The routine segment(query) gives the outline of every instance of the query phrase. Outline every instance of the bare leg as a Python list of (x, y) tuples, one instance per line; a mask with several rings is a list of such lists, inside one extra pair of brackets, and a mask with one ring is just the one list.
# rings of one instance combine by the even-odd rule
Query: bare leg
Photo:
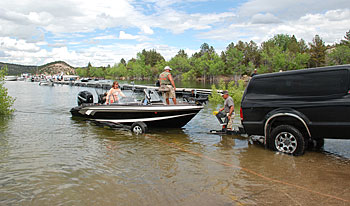
[(176, 99), (177, 98), (172, 98), (175, 105), (177, 104)]
[(166, 102), (168, 106), (170, 103), (169, 104), (169, 100), (170, 99), (166, 98)]

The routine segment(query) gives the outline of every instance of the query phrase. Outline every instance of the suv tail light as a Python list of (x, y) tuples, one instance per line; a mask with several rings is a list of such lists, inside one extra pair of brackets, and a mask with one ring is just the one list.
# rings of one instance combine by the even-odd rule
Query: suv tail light
[(242, 122), (243, 120), (243, 116), (242, 107), (240, 107), (240, 116)]

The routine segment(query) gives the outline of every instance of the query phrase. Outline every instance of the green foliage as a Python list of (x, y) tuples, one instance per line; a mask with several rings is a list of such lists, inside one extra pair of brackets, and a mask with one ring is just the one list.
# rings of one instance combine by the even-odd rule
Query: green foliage
[(329, 55), (329, 61), (330, 65), (335, 65), (350, 64), (350, 43), (349, 46), (343, 45), (337, 46)]
[(180, 73), (184, 73), (189, 71), (191, 67), (190, 62), (187, 56), (187, 54), (183, 53), (179, 53), (181, 52), (181, 49), (178, 54), (169, 61), (169, 65), (173, 70), (174, 68), (174, 72), (171, 72), (175, 75), (179, 74)]
[[(233, 99), (235, 104), (235, 107), (239, 107), (241, 102), (242, 97), (245, 89), (244, 81), (239, 79), (236, 85), (234, 81), (229, 82), (227, 86), (226, 83), (222, 81), (220, 81), (219, 86), (219, 90), (228, 90), (229, 94)], [(223, 104), (224, 100), (215, 85), (212, 85), (212, 92), (210, 96), (209, 97), (209, 102), (213, 104)]]
[(340, 42), (341, 45), (349, 46), (350, 48), (350, 29), (347, 33), (346, 31), (346, 35), (344, 36), (345, 40), (341, 40), (341, 44)]
[(226, 74), (234, 73), (239, 74), (245, 73), (245, 68), (246, 68), (243, 61), (244, 61), (244, 53), (235, 47), (230, 47), (226, 52), (226, 65), (227, 67)]
[(7, 73), (7, 67), (5, 66), (0, 69), (0, 115), (8, 115), (14, 112), (14, 109), (11, 108), (15, 100), (15, 99), (8, 95), (7, 87), (6, 89), (4, 86), (4, 78)]
[(303, 68), (349, 63), (350, 31), (344, 36), (345, 40), (341, 40), (340, 44), (334, 46), (330, 52), (326, 52), (327, 48), (320, 36), (316, 35), (312, 43), (307, 43), (302, 39), (298, 40), (294, 35), (278, 34), (264, 42), (259, 47), (254, 41), (246, 42), (238, 41), (237, 44), (231, 43), (226, 47), (226, 50), (221, 52), (220, 55), (216, 53), (214, 48), (207, 43), (203, 43), (200, 47), (198, 52), (189, 57), (186, 52), (182, 49), (173, 57), (168, 62), (155, 49), (147, 51), (144, 49), (133, 58), (127, 62), (122, 58), (118, 64), (112, 67), (102, 68), (93, 68), (89, 62), (88, 68), (78, 68), (76, 71), (79, 76), (113, 77), (114, 78), (124, 77), (138, 79), (157, 79), (165, 66), (168, 65), (173, 68), (172, 74), (175, 79), (180, 79), (184, 81), (201, 80), (205, 81), (209, 80), (212, 81), (216, 80), (218, 76), (231, 76), (250, 75), (254, 69), (258, 69), (258, 74), (290, 70), (305, 69)]
[(104, 69), (100, 67), (91, 67), (89, 71), (90, 75), (90, 76), (95, 77), (104, 77), (105, 75)]
[(310, 49), (310, 56), (309, 65), (312, 67), (318, 67), (323, 66), (325, 65), (326, 51), (327, 47), (326, 47), (324, 42), (319, 35), (315, 35), (315, 36), (312, 43), (309, 43)]
[(307, 67), (308, 62), (310, 58), (310, 55), (304, 52), (304, 42), (302, 41), (298, 42), (294, 36), (291, 37), (287, 35), (276, 35), (275, 37), (265, 42), (263, 42), (262, 47), (261, 55), (262, 65), (260, 73), (271, 72), (277, 72), (281, 70), (285, 71), (290, 70), (302, 69)]
[(219, 94), (215, 85), (212, 85), (211, 90), (212, 88), (212, 93), (210, 94), (208, 98), (210, 103), (216, 104), (216, 105), (220, 103), (222, 104), (224, 101), (220, 93)]
[(187, 72), (182, 74), (182, 80), (185, 81), (195, 80), (196, 78), (196, 74), (194, 70), (191, 70)]
[(0, 62), (0, 68), (1, 68), (6, 66), (8, 70), (8, 72), (7, 70), (8, 75), (21, 75), (23, 73), (28, 73), (35, 74), (37, 71), (38, 66), (28, 66), (15, 64), (5, 63)]
[(87, 69), (81, 68), (77, 68), (76, 70), (76, 74), (81, 77), (87, 77), (88, 76), (87, 73)]
[(164, 61), (164, 58), (160, 53), (156, 52), (157, 51), (153, 49), (149, 51), (146, 51), (144, 48), (141, 53), (141, 55), (142, 55), (144, 59), (143, 60), (145, 65), (148, 65), (152, 67), (156, 65), (159, 61)]

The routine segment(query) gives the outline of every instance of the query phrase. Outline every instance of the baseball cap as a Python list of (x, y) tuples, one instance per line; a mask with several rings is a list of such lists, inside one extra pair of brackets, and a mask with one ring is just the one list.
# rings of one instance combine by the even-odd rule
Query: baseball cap
[(227, 90), (225, 90), (222, 92), (222, 96), (226, 94), (229, 94)]

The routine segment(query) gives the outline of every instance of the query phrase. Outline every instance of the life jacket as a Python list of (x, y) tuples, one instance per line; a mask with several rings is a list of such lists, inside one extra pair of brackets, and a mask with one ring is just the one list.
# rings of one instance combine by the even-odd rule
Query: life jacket
[(165, 71), (163, 72), (159, 75), (160, 86), (161, 85), (168, 85), (166, 84), (170, 85), (171, 83), (168, 78), (168, 75), (170, 75), (170, 73), (166, 71)]

